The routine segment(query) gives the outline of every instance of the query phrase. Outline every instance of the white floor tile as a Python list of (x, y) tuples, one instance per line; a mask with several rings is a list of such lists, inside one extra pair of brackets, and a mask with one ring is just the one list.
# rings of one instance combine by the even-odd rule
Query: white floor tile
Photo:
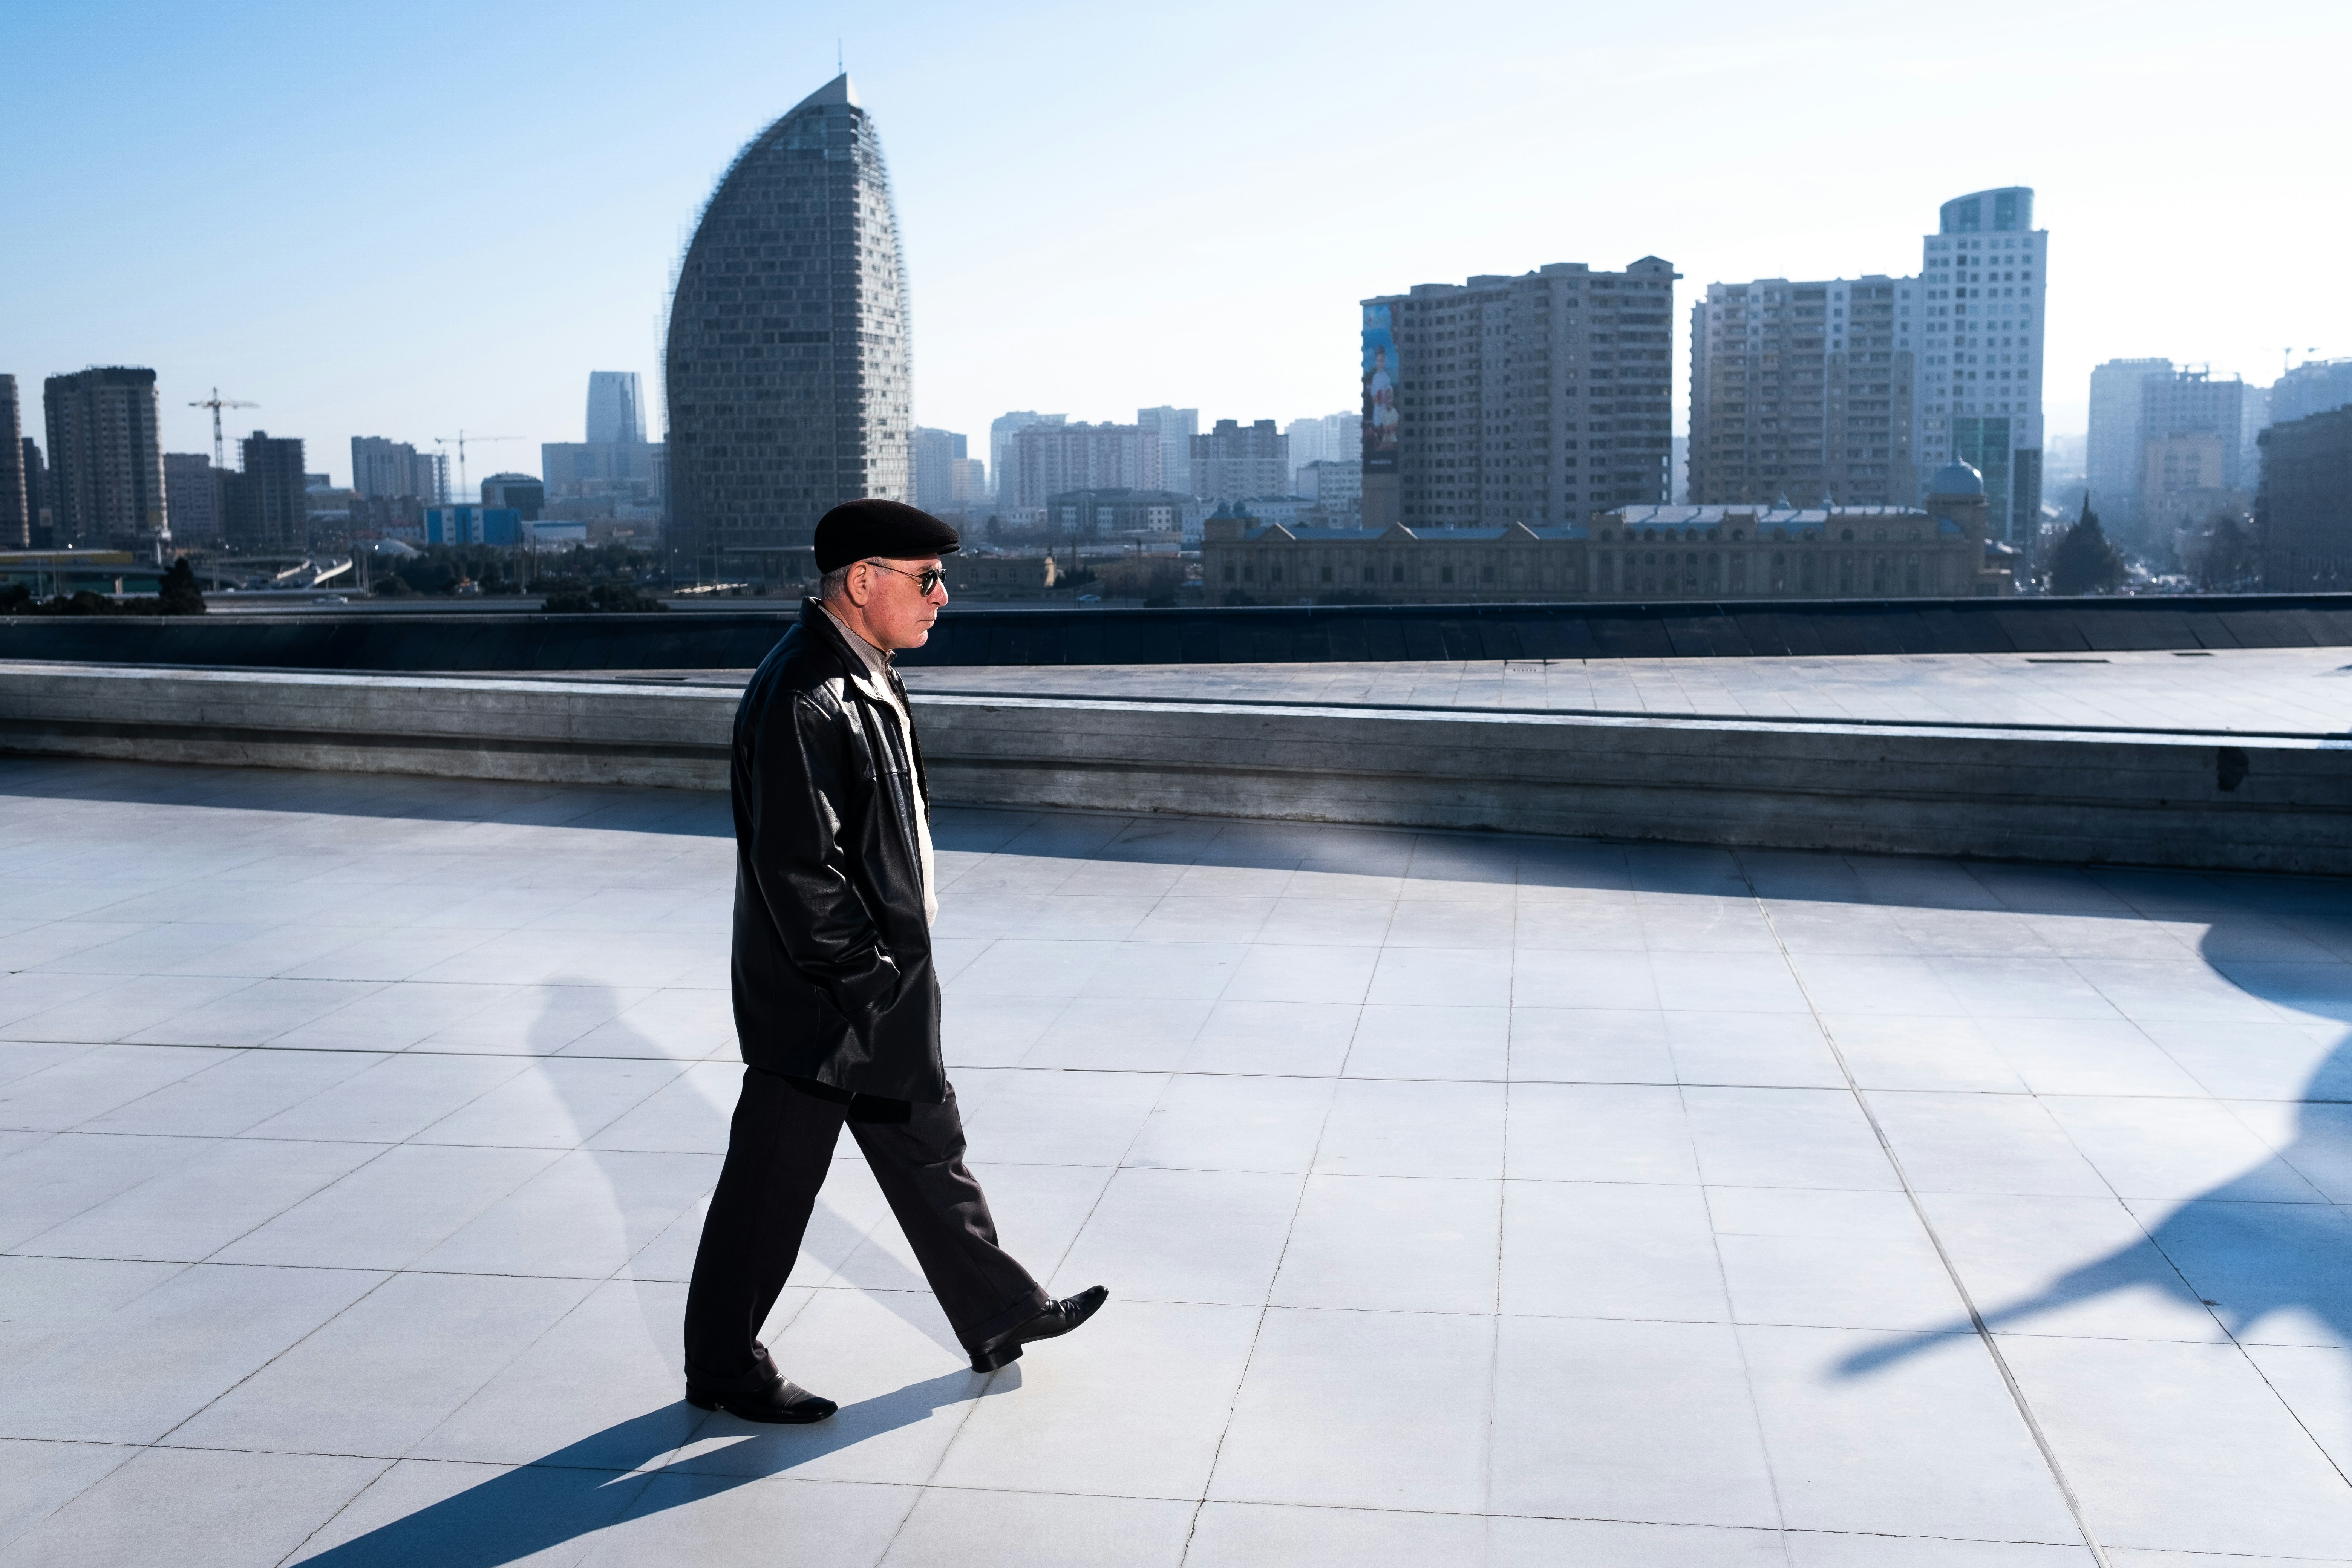
[(1271, 1298), (1277, 1306), (1396, 1311), (1493, 1312), (1496, 1303), (1502, 1182), (1484, 1180), (1320, 1174), (1309, 1178), (1291, 1228)]
[(1736, 1331), (1727, 1325), (1506, 1317), (1498, 1322), (1491, 1505), (1496, 1512), (1771, 1528), (1782, 1523)]
[(163, 1542), (170, 1562), (195, 1568), (236, 1568), (282, 1559), (383, 1469), (381, 1461), (333, 1456), (148, 1449), (123, 1464), (0, 1552), (0, 1564), (39, 1564), (43, 1568), (106, 1568), (130, 1562), (152, 1561)]
[(1704, 1192), (1690, 1185), (1523, 1181), (1505, 1183), (1500, 1310), (1506, 1314), (1707, 1321), (1729, 1321), (1722, 1271)]
[(1472, 1513), (1482, 1509), (1486, 1484), (1485, 1447), (1493, 1360), (1493, 1320), (1473, 1315), (1276, 1310), (1267, 1312), (1209, 1489), (1211, 1500)]

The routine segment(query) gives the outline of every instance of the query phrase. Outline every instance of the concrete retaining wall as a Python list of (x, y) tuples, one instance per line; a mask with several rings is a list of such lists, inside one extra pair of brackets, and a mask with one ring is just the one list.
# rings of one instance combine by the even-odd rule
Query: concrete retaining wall
[[(2336, 874), (2352, 873), (2352, 742), (1768, 723), (919, 695), (915, 698), (936, 794), (944, 801), (1588, 836), (1688, 843)], [(724, 689), (257, 672), (142, 671), (21, 664), (0, 668), (0, 751), (35, 754), (709, 789), (723, 788), (735, 692)]]

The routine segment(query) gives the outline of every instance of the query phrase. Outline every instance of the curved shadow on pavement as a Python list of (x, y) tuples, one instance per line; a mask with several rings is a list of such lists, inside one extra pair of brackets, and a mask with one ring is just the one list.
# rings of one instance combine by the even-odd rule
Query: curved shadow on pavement
[[(999, 1374), (993, 1383), (964, 1369), (847, 1405), (828, 1421), (808, 1426), (759, 1426), (722, 1415), (706, 1418), (681, 1403), (646, 1412), (388, 1523), (297, 1561), (324, 1568), (499, 1568), (630, 1519), (646, 1517), (789, 1470), (887, 1432), (921, 1423), (944, 1406), (1019, 1387), (1019, 1378)], [(658, 1464), (689, 1440), (696, 1452)], [(656, 1485), (676, 1479), (689, 1485)]]
[[(2271, 1314), (2299, 1310), (2323, 1324), (2340, 1344), (2352, 1348), (2352, 1217), (2341, 1205), (2352, 1179), (2352, 1036), (2347, 1036), (2315, 1068), (2299, 1094), (2295, 1137), (2270, 1159), (2177, 1206), (2147, 1229), (2144, 1239), (2067, 1271), (2028, 1298), (1980, 1310), (1987, 1327), (1999, 1331), (2079, 1303), (2134, 1289), (2152, 1289), (2193, 1310), (2202, 1309), (2234, 1340)], [(2280, 970), (2310, 966), (2220, 963), (2207, 952), (2209, 964), (2251, 994), (2306, 1013), (2352, 1019), (2352, 995), (2322, 994), (2276, 977)], [(1958, 1320), (1853, 1355), (1838, 1363), (1843, 1375), (1864, 1375), (1918, 1353), (1973, 1326)], [(2296, 1191), (2310, 1195), (2300, 1201), (2282, 1196)]]

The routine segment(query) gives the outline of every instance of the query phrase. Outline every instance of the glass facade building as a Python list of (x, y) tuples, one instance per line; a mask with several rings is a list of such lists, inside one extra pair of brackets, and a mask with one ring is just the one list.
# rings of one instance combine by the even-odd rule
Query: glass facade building
[(898, 230), (879, 139), (844, 74), (782, 115), (740, 152), (706, 206), (681, 265), (672, 300), (665, 353), (670, 535), (685, 568), (709, 580), (783, 580), (814, 576), (810, 548), (815, 522), (832, 505), (861, 497), (910, 500), (910, 393), (908, 318)]

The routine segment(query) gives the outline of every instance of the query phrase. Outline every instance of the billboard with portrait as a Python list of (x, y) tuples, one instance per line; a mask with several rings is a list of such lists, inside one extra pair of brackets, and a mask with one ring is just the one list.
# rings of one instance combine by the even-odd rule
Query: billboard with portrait
[(1364, 305), (1361, 341), (1362, 425), (1362, 471), (1366, 475), (1397, 472), (1399, 452), (1398, 390), (1402, 367), (1395, 340), (1392, 307), (1387, 303)]

